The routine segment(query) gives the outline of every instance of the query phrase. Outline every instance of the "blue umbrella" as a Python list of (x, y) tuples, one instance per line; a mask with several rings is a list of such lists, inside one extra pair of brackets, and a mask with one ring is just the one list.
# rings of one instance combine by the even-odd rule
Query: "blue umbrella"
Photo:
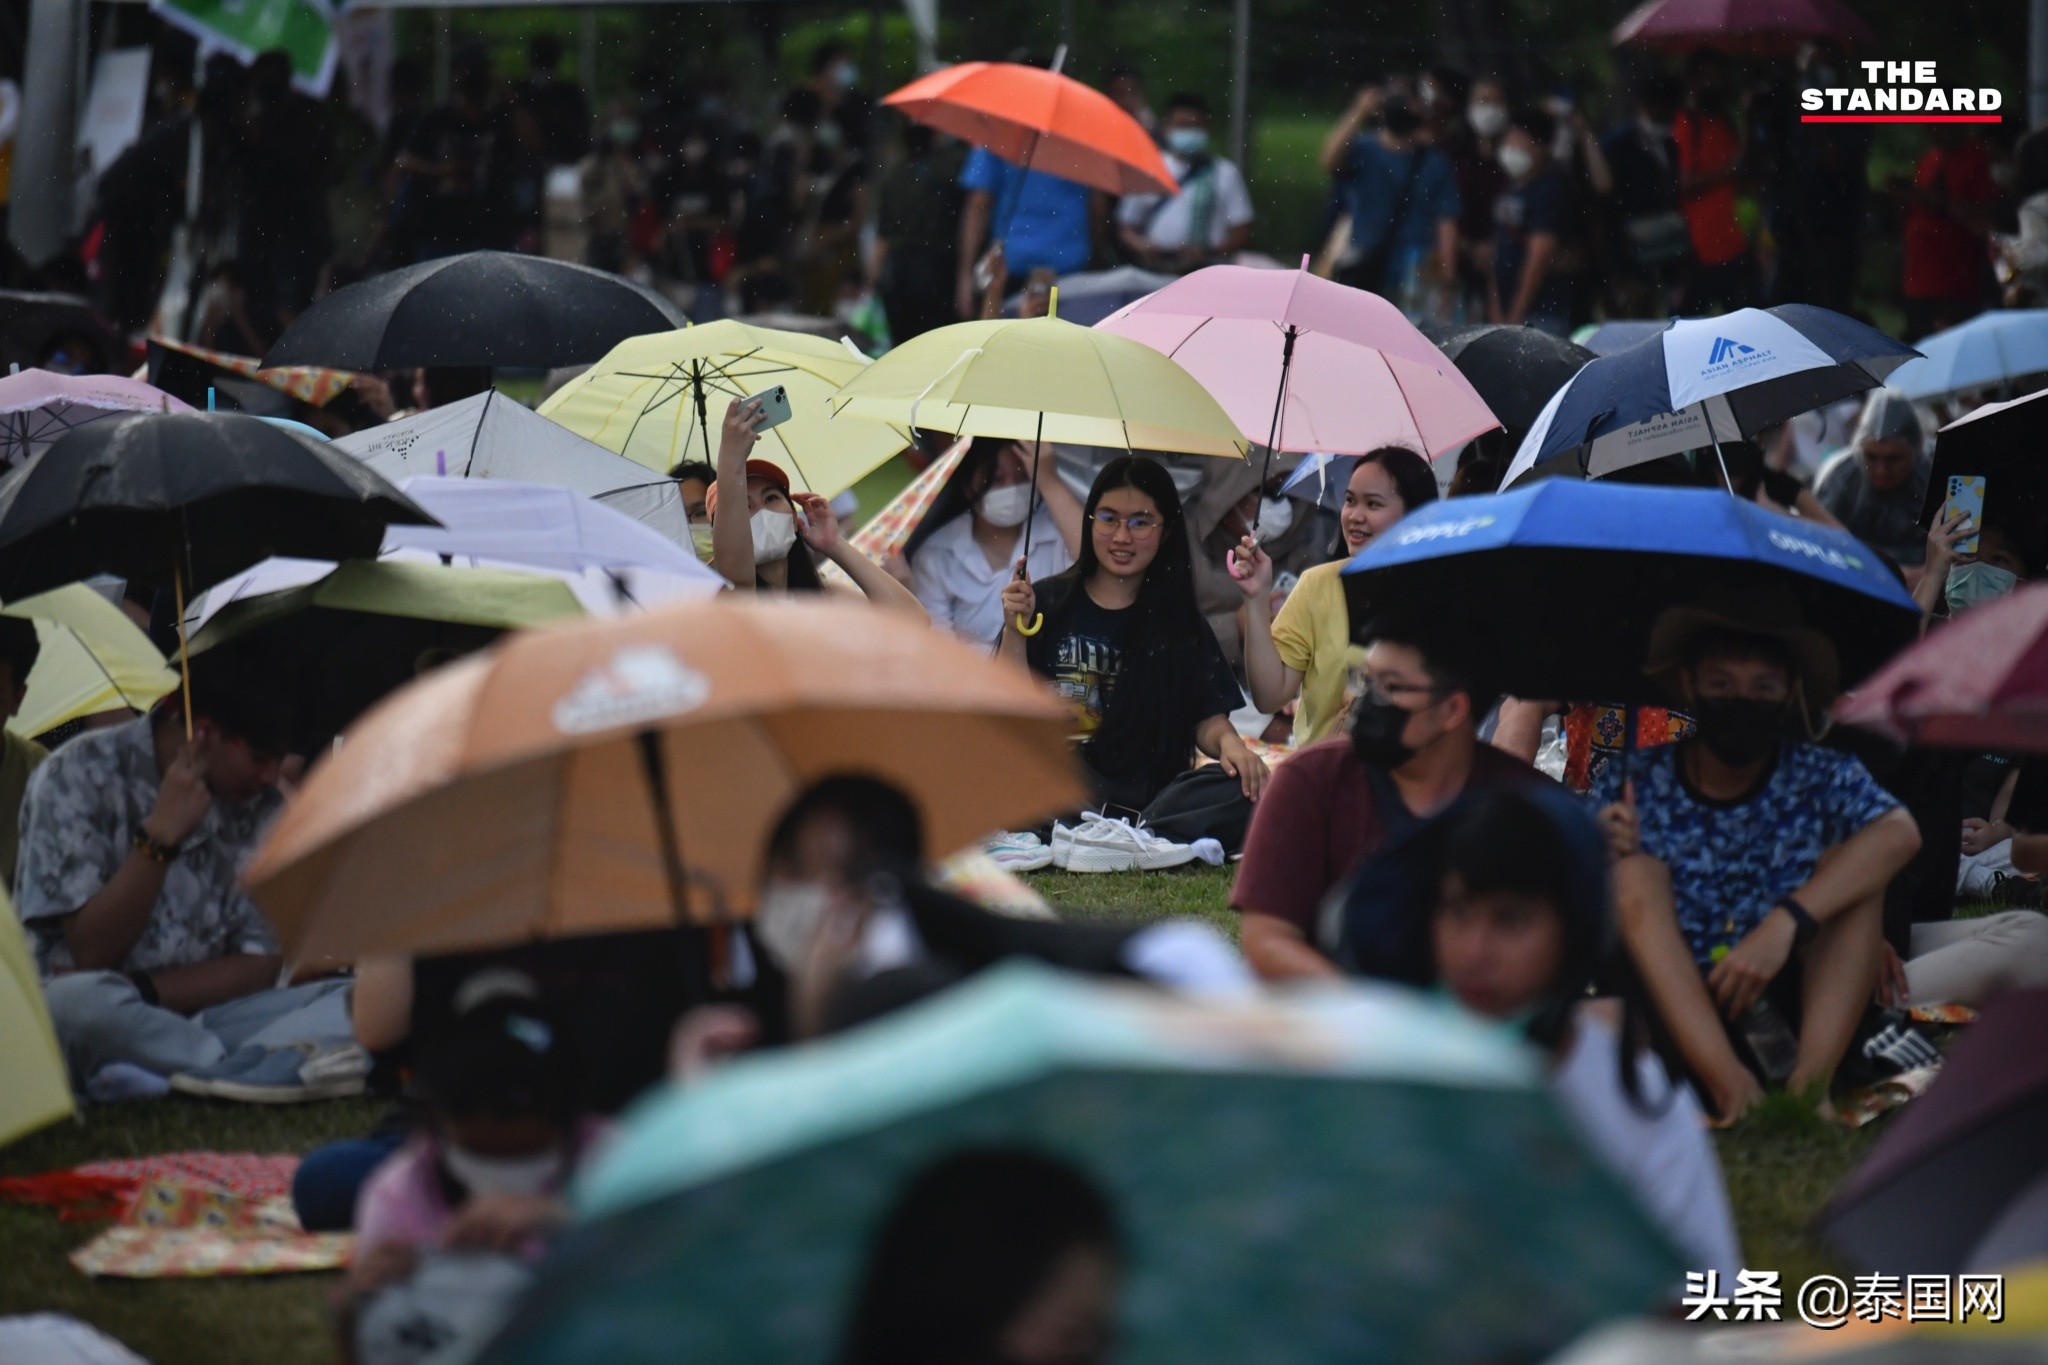
[(1304, 457), (1280, 488), (1283, 494), (1333, 510), (1341, 509), (1346, 488), (1360, 457), (1353, 455), (1334, 455), (1315, 453)]
[(1343, 570), (1354, 622), (1368, 620), (1378, 602), (1463, 621), (1488, 640), (1497, 674), (1489, 680), (1516, 696), (1582, 701), (1661, 701), (1642, 672), (1651, 628), (1663, 609), (1695, 601), (1709, 585), (1728, 585), (1745, 592), (1790, 591), (1806, 624), (1836, 645), (1845, 689), (1866, 677), (1917, 634), (1921, 612), (1881, 556), (1847, 533), (1784, 516), (1720, 492), (1553, 479), (1507, 493), (1451, 500), (1419, 508), (1364, 550)]
[(1995, 388), (2023, 376), (2048, 372), (2048, 309), (1990, 310), (1956, 327), (1925, 337), (1917, 344), (1924, 358), (1901, 367), (1890, 381), (1917, 402), (1968, 391)]
[(1744, 309), (1712, 318), (1682, 320), (1632, 347), (1587, 363), (1551, 400), (1528, 433), (1507, 472), (1504, 487), (1534, 473), (1566, 472), (1594, 477), (1684, 451), (1751, 436), (1764, 427), (1875, 386), (1919, 352), (1837, 312), (1802, 304), (1784, 304), (1768, 310)]
[(1663, 331), (1669, 324), (1668, 320), (1613, 320), (1602, 323), (1587, 325), (1573, 339), (1597, 356), (1610, 355), (1635, 345)]

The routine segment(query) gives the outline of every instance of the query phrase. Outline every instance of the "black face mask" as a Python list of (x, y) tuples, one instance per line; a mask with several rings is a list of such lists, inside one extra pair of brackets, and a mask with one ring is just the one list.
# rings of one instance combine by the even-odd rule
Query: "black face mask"
[(1788, 710), (1785, 703), (1742, 698), (1700, 698), (1691, 707), (1700, 740), (1717, 759), (1732, 768), (1747, 768), (1772, 756), (1782, 737)]
[(1351, 736), (1356, 753), (1368, 764), (1390, 772), (1402, 766), (1419, 751), (1403, 742), (1402, 736), (1409, 721), (1416, 713), (1406, 710), (1390, 700), (1380, 700), (1360, 695), (1353, 704)]

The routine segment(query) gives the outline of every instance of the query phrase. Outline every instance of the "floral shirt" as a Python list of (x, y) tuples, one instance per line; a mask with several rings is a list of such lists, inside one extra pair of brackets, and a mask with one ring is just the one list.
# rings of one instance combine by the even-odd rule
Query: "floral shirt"
[[(84, 734), (58, 749), (32, 774), (21, 809), (20, 846), (15, 892), (16, 908), (35, 946), (39, 971), (46, 975), (74, 965), (61, 930), (61, 918), (78, 910), (111, 880), (131, 851), (133, 835), (153, 808), (160, 784), (150, 717), (144, 716), (121, 726)], [(164, 885), (144, 931), (120, 966), (122, 971), (152, 971), (246, 953), (276, 953), (278, 943), (256, 904), (237, 888), (239, 875), (283, 798), (273, 789), (242, 803), (215, 802), (165, 873)]]
[[(1738, 801), (1720, 802), (1696, 793), (1681, 775), (1677, 760), (1682, 744), (1637, 752), (1631, 765), (1643, 851), (1665, 863), (1671, 872), (1678, 923), (1698, 963), (1706, 969), (1718, 947), (1732, 946), (1760, 922), (1778, 902), (1812, 877), (1821, 855), (1900, 805), (1855, 758), (1810, 743), (1782, 744), (1776, 765), (1757, 790)], [(1597, 809), (1620, 799), (1623, 780), (1621, 765), (1611, 764), (1595, 779), (1590, 795)]]

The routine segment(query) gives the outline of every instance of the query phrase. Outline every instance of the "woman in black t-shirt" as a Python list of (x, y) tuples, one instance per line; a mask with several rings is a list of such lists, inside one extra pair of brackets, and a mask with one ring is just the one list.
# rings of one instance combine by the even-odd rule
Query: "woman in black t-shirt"
[[(1195, 599), (1188, 533), (1176, 489), (1163, 465), (1148, 459), (1126, 455), (1103, 467), (1085, 501), (1080, 555), (1073, 569), (1034, 585), (1020, 575), (1004, 592), (1005, 621), (1000, 651), (1048, 680), (1077, 713), (1077, 740), (1100, 801), (1141, 810), (1201, 752), (1216, 758), (1254, 800), (1268, 775), (1264, 763), (1247, 748), (1228, 718), (1243, 702), (1242, 694)], [(1018, 627), (1035, 616), (1043, 603), (1043, 628), (1028, 637)]]

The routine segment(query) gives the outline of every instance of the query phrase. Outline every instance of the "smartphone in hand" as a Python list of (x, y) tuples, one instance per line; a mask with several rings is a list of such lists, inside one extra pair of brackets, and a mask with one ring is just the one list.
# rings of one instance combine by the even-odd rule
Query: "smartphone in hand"
[(1946, 496), (1937, 520), (1944, 523), (1959, 513), (1966, 514), (1971, 534), (1955, 543), (1955, 550), (1961, 555), (1975, 555), (1979, 548), (1986, 489), (1985, 476), (1953, 475), (1948, 479)]
[(761, 417), (755, 428), (757, 432), (766, 430), (790, 420), (792, 414), (790, 401), (784, 386), (779, 385), (759, 395), (756, 400), (760, 405)]

